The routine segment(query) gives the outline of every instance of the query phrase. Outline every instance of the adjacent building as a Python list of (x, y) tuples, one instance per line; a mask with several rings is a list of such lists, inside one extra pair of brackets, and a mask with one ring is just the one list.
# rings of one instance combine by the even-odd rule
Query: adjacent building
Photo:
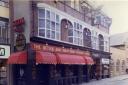
[(110, 76), (110, 63), (109, 40), (109, 28), (111, 24), (111, 19), (101, 11), (97, 11), (89, 1), (85, 0), (73, 0), (69, 1), (63, 0), (64, 1), (55, 0), (51, 1), (43, 0), (10, 0), (10, 14), (11, 40), (11, 48), (13, 52), (9, 58), (8, 62), (13, 69), (11, 71), (12, 75), (11, 76), (10, 85), (28, 85), (26, 84), (35, 85), (67, 85), (76, 84), (89, 81), (92, 79), (100, 79), (105, 78)]
[(0, 85), (7, 85), (8, 77), (9, 74), (7, 73), (9, 72), (7, 63), (6, 63), (8, 59), (8, 58), (10, 55), (10, 43), (9, 39), (10, 41), (9, 26), (8, 28), (9, 20), (9, 5), (7, 0), (0, 0)]
[(122, 33), (113, 35), (110, 37), (110, 47), (111, 45), (110, 50), (111, 54), (112, 52), (111, 59), (112, 59), (111, 66), (112, 70), (111, 68), (111, 75), (113, 76), (117, 76), (121, 75), (126, 74), (126, 69), (128, 69), (127, 65), (128, 63), (128, 55), (127, 57), (128, 48), (127, 50), (128, 44), (128, 36), (127, 38), (128, 34), (126, 31), (126, 33)]

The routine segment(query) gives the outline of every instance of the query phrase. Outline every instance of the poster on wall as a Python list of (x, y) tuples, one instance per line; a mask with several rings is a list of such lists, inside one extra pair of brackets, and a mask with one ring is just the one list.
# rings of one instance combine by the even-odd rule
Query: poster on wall
[(101, 62), (102, 60), (102, 64), (110, 64), (110, 59), (102, 58)]
[(0, 45), (0, 60), (2, 58), (3, 59), (7, 59), (10, 55), (10, 46), (8, 45)]

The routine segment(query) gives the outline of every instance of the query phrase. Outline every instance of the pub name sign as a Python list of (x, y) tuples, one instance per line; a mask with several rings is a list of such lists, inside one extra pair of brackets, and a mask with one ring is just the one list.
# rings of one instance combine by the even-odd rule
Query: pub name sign
[(85, 55), (90, 56), (90, 53), (88, 51), (84, 51), (77, 49), (67, 48), (54, 46), (45, 44), (33, 43), (31, 43), (31, 47), (33, 50), (40, 51), (45, 51), (52, 52), (63, 53), (72, 54)]

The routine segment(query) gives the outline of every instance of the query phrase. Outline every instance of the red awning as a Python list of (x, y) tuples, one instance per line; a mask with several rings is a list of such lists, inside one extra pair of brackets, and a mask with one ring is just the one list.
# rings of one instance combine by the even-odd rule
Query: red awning
[(81, 56), (76, 55), (66, 54), (57, 53), (56, 56), (57, 54), (58, 59), (58, 63), (61, 64), (85, 64), (85, 61), (83, 57)]
[(57, 64), (56, 56), (52, 53), (51, 52), (47, 52), (37, 51), (36, 54), (36, 63), (43, 64)]
[(8, 64), (27, 64), (27, 52), (26, 51), (22, 51), (20, 52), (12, 53), (9, 58), (8, 60)]
[(94, 62), (92, 58), (88, 56), (84, 56), (84, 58), (86, 62), (86, 64), (90, 64), (90, 65), (94, 64)]

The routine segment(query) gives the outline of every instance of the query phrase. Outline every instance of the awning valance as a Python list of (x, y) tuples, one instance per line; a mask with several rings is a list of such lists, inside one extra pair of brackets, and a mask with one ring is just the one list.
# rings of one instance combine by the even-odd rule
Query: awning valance
[(69, 54), (56, 53), (58, 60), (58, 64), (85, 64), (85, 60), (84, 59), (82, 56)]
[(36, 63), (43, 64), (57, 64), (57, 60), (55, 55), (53, 53), (49, 52), (36, 51)]
[(20, 52), (12, 53), (9, 58), (8, 60), (8, 64), (27, 64), (27, 51), (22, 51)]
[(94, 62), (92, 58), (88, 56), (83, 56), (86, 62), (86, 64), (92, 65), (93, 63), (94, 65)]

